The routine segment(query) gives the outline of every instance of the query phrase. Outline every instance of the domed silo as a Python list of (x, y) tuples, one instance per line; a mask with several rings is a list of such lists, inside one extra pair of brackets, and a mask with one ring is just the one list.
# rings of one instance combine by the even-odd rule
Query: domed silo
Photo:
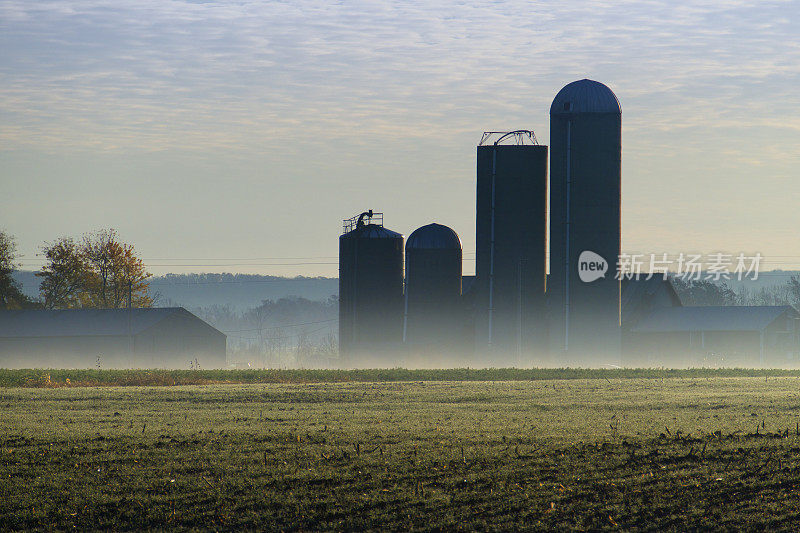
[(566, 85), (556, 96), (550, 108), (551, 130), (550, 263), (547, 296), (550, 307), (550, 338), (554, 353), (561, 364), (592, 366), (620, 361), (620, 282), (615, 277), (617, 261), (620, 250), (621, 192), (621, 107), (614, 93), (605, 85), (596, 81), (584, 79)]
[(340, 356), (344, 363), (356, 362), (361, 358), (367, 358), (374, 363), (380, 363), (382, 356), (387, 364), (393, 364), (390, 354), (393, 348), (399, 347), (402, 340), (403, 300), (403, 236), (382, 226), (382, 214), (369, 211), (344, 222), (344, 234), (340, 236), (339, 279), (339, 340)]
[(446, 349), (452, 349), (459, 330), (461, 313), (459, 311), (462, 275), (462, 249), (461, 242), (456, 232), (447, 226), (434, 223), (416, 229), (407, 239), (405, 248), (406, 258), (406, 275), (404, 340), (408, 346), (425, 346)]

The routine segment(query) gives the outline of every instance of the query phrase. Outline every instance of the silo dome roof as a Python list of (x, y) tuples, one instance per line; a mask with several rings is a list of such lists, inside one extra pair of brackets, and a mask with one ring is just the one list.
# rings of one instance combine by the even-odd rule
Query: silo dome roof
[(410, 235), (406, 243), (406, 249), (461, 249), (461, 242), (456, 232), (450, 228), (439, 224), (433, 223), (417, 229)]
[(593, 113), (612, 113), (621, 114), (621, 108), (618, 100), (614, 93), (602, 83), (588, 79), (584, 79), (570, 83), (561, 89), (554, 99), (550, 110), (550, 114)]
[(384, 239), (403, 238), (402, 234), (395, 232), (377, 224), (364, 224), (343, 235), (342, 237), (349, 236), (357, 236), (358, 238), (379, 239)]

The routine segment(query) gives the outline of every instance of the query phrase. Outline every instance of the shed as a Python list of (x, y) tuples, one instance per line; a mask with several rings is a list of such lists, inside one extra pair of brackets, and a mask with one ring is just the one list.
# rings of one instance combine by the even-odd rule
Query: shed
[(0, 368), (162, 368), (185, 369), (197, 367), (204, 368), (226, 368), (226, 336), (222, 333), (182, 307), (168, 308), (44, 310), (26, 310), (0, 311)]

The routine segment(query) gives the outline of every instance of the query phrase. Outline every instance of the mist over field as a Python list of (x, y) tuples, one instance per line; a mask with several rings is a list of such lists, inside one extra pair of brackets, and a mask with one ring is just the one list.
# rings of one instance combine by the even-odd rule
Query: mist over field
[[(399, 348), (383, 347), (355, 362), (344, 363), (337, 358), (338, 330), (338, 280), (334, 278), (281, 277), (234, 274), (171, 274), (150, 278), (150, 293), (154, 298), (156, 307), (184, 306), (193, 313), (227, 335), (228, 360), (232, 366), (240, 368), (343, 368), (397, 367), (432, 369), (462, 367), (481, 368), (504, 367), (533, 368), (556, 368), (564, 366), (564, 362), (553, 359), (545, 349), (531, 349), (523, 352), (436, 346)], [(791, 271), (762, 272), (758, 280), (689, 283), (673, 278), (672, 283), (684, 305), (782, 305), (798, 303), (786, 284), (799, 272)], [(762, 366), (760, 361), (739, 353), (741, 346), (733, 346), (727, 352), (662, 348), (658, 356), (647, 350), (628, 350), (622, 360), (612, 355), (592, 354), (595, 368), (634, 367), (714, 368)], [(118, 358), (93, 352), (77, 356), (61, 357), (51, 348), (52, 363), (45, 366), (56, 368), (125, 368), (130, 366), (123, 355)], [(155, 368), (189, 369), (195, 365), (208, 367), (208, 362), (191, 357), (177, 356), (152, 362)], [(37, 298), (40, 279), (30, 271), (15, 271), (14, 276), (28, 295)], [(46, 360), (43, 353), (28, 352), (4, 359), (4, 367), (26, 369), (28, 357)], [(777, 368), (796, 368), (797, 362), (770, 361), (769, 366)]]

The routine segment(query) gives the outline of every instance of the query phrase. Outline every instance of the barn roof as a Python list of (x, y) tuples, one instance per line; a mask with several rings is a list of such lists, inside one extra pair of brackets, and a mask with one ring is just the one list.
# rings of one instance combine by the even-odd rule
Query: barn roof
[(623, 324), (633, 324), (653, 309), (651, 304), (656, 298), (659, 292), (663, 292), (667, 299), (671, 302), (672, 306), (681, 306), (681, 302), (670, 280), (660, 275), (656, 275), (649, 279), (642, 277), (634, 279), (624, 279), (621, 284), (621, 312)]
[(711, 331), (762, 331), (784, 313), (790, 312), (795, 318), (799, 314), (790, 306), (693, 306), (691, 307), (676, 307), (658, 308), (638, 323), (631, 331), (638, 332), (668, 332)]
[(135, 335), (146, 330), (169, 317), (176, 315), (193, 318), (210, 328), (212, 327), (182, 307), (166, 308), (98, 309), (42, 310), (41, 309), (0, 311), (0, 338), (80, 336), (104, 336)]

